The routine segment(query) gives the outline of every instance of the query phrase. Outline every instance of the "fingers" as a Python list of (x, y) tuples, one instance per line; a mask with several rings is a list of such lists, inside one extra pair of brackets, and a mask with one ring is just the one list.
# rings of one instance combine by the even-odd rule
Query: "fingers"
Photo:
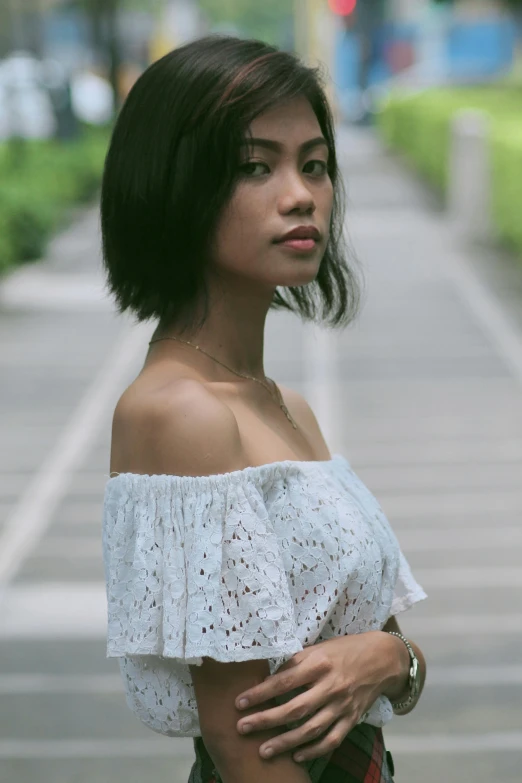
[(236, 708), (240, 710), (263, 703), (298, 687), (302, 684), (302, 679), (296, 669), (292, 669), (284, 672), (279, 673), (268, 678), (262, 683), (239, 695), (236, 700)]
[[(300, 720), (313, 713), (321, 705), (314, 705), (314, 701), (310, 699), (310, 692), (299, 695), (290, 701), (282, 705), (246, 716), (239, 721), (237, 725), (239, 733), (243, 734), (287, 725), (289, 723)], [(248, 726), (248, 730), (244, 729)]]
[[(265, 743), (260, 748), (260, 755), (264, 758), (268, 758), (289, 751), (293, 750), (306, 743), (318, 738), (327, 731), (332, 724), (336, 720), (336, 716), (328, 709), (324, 709), (313, 716), (304, 724), (298, 728), (272, 738)], [(305, 752), (309, 753), (313, 752), (313, 748), (307, 748)], [(316, 755), (324, 755), (325, 751), (321, 754), (320, 752)], [(316, 757), (310, 754), (310, 758)], [(302, 749), (303, 754), (306, 749)]]
[(353, 729), (353, 720), (344, 718), (335, 723), (330, 729), (326, 735), (317, 742), (298, 749), (293, 755), (294, 760), (298, 762), (308, 761), (329, 754), (339, 747), (347, 735)]
[(291, 664), (291, 668), (279, 671), (274, 675), (270, 676), (262, 683), (244, 692), (238, 696), (235, 703), (237, 709), (241, 710), (262, 703), (300, 687), (316, 681), (320, 675), (325, 674), (331, 670), (331, 663), (322, 651), (313, 651), (316, 653), (305, 658), (303, 654), (297, 653), (286, 665)]

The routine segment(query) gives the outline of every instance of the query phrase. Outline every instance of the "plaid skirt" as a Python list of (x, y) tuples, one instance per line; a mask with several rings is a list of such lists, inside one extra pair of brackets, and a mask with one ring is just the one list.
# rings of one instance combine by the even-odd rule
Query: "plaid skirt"
[[(385, 749), (382, 729), (361, 722), (345, 738), (341, 745), (331, 754), (302, 763), (307, 767), (312, 783), (393, 783), (394, 767), (391, 753)], [(196, 760), (192, 768), (188, 783), (223, 783), (205, 746), (202, 737), (195, 737), (194, 742)]]

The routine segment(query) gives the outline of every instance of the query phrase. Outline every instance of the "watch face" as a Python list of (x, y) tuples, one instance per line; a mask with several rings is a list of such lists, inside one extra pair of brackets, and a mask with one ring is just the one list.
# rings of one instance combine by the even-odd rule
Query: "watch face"
[(412, 662), (412, 666), (410, 670), (410, 675), (412, 686), (412, 691), (416, 696), (420, 688), (420, 673), (418, 665), (418, 660), (416, 656)]

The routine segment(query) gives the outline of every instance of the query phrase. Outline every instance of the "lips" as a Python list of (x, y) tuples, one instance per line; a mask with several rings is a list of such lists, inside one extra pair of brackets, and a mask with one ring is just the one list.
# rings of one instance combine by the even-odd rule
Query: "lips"
[(292, 240), (308, 240), (312, 239), (316, 241), (319, 241), (321, 237), (319, 230), (313, 226), (301, 226), (292, 230), (274, 241), (278, 243), (286, 242)]
[(291, 249), (295, 251), (305, 252), (309, 252), (314, 251), (317, 246), (317, 241), (312, 238), (293, 238), (295, 239), (290, 239), (277, 243), (282, 247)]

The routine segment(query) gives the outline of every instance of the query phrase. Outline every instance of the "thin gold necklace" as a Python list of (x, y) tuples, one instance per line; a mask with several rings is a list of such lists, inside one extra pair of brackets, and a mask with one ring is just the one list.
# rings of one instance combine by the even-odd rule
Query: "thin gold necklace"
[(269, 392), (272, 397), (280, 407), (292, 425), (294, 429), (297, 429), (297, 425), (289, 412), (287, 407), (285, 404), (278, 386), (273, 380), (269, 378), (277, 391), (277, 397), (275, 397), (269, 386), (261, 380), (252, 376), (241, 373), (232, 369), (216, 358), (208, 353), (198, 345), (180, 338), (169, 336), (171, 337), (165, 337), (155, 338), (150, 341), (149, 346), (150, 344), (164, 340), (173, 340), (184, 343), (193, 347), (197, 350), (203, 353), (231, 372), (241, 377), (255, 381), (265, 387)]

